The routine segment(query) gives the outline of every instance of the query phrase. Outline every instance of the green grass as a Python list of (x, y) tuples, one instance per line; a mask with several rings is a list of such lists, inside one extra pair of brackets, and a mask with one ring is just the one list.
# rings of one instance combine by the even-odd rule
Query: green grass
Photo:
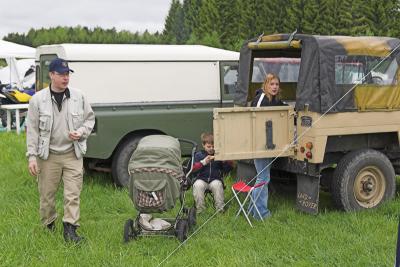
[[(0, 132), (0, 266), (156, 266), (163, 261), (163, 266), (394, 266), (400, 198), (398, 193), (394, 201), (388, 202), (375, 210), (353, 213), (337, 212), (332, 206), (329, 193), (321, 193), (320, 215), (313, 216), (300, 213), (295, 210), (295, 197), (292, 191), (272, 194), (270, 198), (270, 207), (274, 215), (265, 222), (254, 222), (255, 227), (251, 229), (243, 217), (233, 218), (238, 206), (233, 201), (225, 214), (215, 216), (181, 247), (177, 239), (164, 237), (144, 237), (126, 244), (122, 243), (123, 226), (126, 219), (135, 217), (136, 213), (128, 196), (127, 190), (116, 188), (107, 175), (89, 174), (84, 177), (84, 185), (81, 197), (81, 227), (78, 231), (86, 237), (86, 242), (78, 246), (65, 244), (62, 235), (62, 189), (57, 194), (57, 209), (59, 213), (55, 233), (49, 233), (42, 228), (39, 221), (37, 184), (34, 177), (29, 176), (25, 156), (25, 137)], [(214, 213), (210, 206), (207, 211), (198, 218), (197, 229)], [(225, 193), (228, 200), (232, 195), (228, 188)], [(192, 203), (191, 190), (188, 195), (188, 202)], [(396, 179), (399, 193), (400, 180)], [(228, 179), (227, 184), (232, 183), (232, 179)], [(176, 248), (176, 252), (166, 259)]]

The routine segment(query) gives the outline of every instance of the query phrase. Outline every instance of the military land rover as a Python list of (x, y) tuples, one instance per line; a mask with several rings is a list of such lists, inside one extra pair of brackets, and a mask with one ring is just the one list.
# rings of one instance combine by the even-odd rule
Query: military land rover
[[(400, 100), (399, 39), (378, 37), (314, 36), (301, 34), (275, 34), (248, 41), (241, 49), (238, 80), (235, 96), (235, 107), (214, 109), (215, 156), (221, 160), (238, 160), (268, 157), (276, 158), (272, 166), (272, 172), (297, 179), (297, 196), (296, 205), (300, 210), (314, 214), (318, 212), (319, 193), (321, 185), (330, 188), (335, 205), (346, 211), (373, 208), (394, 197), (396, 185), (395, 173), (400, 173)], [(263, 77), (270, 72), (280, 75), (281, 99), (287, 102), (288, 106), (254, 108), (247, 105), (253, 97), (257, 88), (261, 88)], [(238, 173), (247, 173), (239, 169), (246, 167), (246, 162), (238, 164)]]

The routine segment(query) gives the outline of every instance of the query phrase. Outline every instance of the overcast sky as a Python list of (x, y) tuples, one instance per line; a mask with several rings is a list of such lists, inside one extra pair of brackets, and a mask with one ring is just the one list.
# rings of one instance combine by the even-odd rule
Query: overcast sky
[(36, 28), (62, 26), (87, 26), (91, 28), (98, 26), (105, 28), (110, 28), (114, 27), (118, 30), (128, 30), (134, 32), (138, 31), (141, 32), (147, 30), (152, 33), (157, 31), (161, 32), (164, 27), (164, 22), (168, 12), (171, 0), (66, 0), (62, 1), (58, 0), (0, 0), (0, 6), (1, 10), (0, 19), (0, 40), (10, 32), (27, 33), (30, 28)]

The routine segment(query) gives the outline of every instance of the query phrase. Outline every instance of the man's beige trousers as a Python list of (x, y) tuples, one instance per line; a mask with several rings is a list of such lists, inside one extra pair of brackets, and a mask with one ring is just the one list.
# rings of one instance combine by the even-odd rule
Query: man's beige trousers
[(80, 209), (80, 195), (82, 187), (83, 177), (83, 159), (77, 159), (73, 150), (65, 154), (54, 154), (50, 153), (47, 160), (38, 159), (39, 174), (38, 177), (38, 186), (40, 197), (40, 214), (41, 222), (46, 225), (54, 221), (57, 217), (57, 213), (55, 207), (55, 196), (62, 178), (64, 186), (64, 214), (63, 221), (75, 225), (79, 225)]

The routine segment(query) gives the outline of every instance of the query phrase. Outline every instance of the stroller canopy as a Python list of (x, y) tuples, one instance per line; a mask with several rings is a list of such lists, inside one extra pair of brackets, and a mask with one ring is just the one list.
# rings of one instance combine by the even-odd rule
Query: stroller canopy
[(180, 182), (184, 176), (181, 161), (181, 153), (179, 141), (175, 138), (164, 135), (150, 135), (141, 139), (137, 147), (130, 160), (129, 167), (129, 172), (131, 176), (130, 189), (130, 196), (135, 205), (140, 211), (147, 212), (155, 212), (167, 210), (173, 208), (176, 200), (179, 196), (180, 192)]
[(134, 169), (151, 167), (154, 168), (163, 168), (170, 169), (174, 171), (183, 175), (181, 163), (181, 155), (180, 144), (178, 140), (170, 136), (162, 135), (151, 135), (145, 137), (141, 139), (131, 159), (131, 163), (129, 168), (133, 168)]

